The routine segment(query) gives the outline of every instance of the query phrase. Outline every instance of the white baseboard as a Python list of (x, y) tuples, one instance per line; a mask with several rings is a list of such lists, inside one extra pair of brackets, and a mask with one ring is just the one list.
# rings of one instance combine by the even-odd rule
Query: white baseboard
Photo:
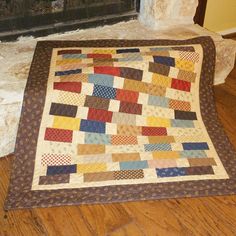
[(223, 36), (226, 35), (236, 33), (236, 26), (235, 28), (231, 28), (223, 31), (218, 31), (217, 33)]

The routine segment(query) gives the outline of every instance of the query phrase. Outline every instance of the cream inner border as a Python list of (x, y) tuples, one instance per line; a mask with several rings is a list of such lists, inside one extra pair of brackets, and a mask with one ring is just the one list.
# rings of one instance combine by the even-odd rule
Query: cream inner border
[[(49, 75), (47, 85), (47, 89), (45, 103), (38, 137), (36, 154), (33, 180), (31, 190), (40, 190), (71, 189), (76, 188), (97, 187), (106, 186), (123, 185), (138, 184), (159, 183), (201, 180), (218, 179), (230, 179), (219, 157), (207, 132), (201, 116), (199, 98), (199, 89), (203, 52), (201, 44), (190, 45), (152, 46), (141, 47), (139, 46), (127, 48), (139, 48), (141, 51), (146, 49), (160, 47), (170, 47), (193, 46), (200, 56), (199, 63), (195, 63), (195, 72), (197, 72), (196, 82), (191, 84), (191, 92), (194, 96), (190, 104), (195, 108), (194, 110), (199, 118), (198, 123), (199, 127), (209, 146), (208, 155), (209, 156), (213, 157), (217, 165), (212, 167), (215, 173), (211, 175), (196, 175), (158, 178), (148, 174), (148, 169), (144, 170), (144, 179), (126, 180), (116, 180), (93, 182), (83, 182), (83, 175), (75, 173), (70, 175), (70, 182), (68, 183), (47, 185), (38, 185), (39, 177), (46, 174), (46, 167), (41, 167), (41, 157), (45, 150), (45, 145), (44, 136), (46, 127), (51, 127), (52, 123), (49, 113), (50, 107), (53, 100), (53, 82), (57, 81), (54, 76), (56, 69), (57, 52), (61, 50), (66, 50), (81, 49), (83, 52), (88, 53), (92, 50), (114, 49), (115, 50), (123, 47), (102, 47), (96, 48), (80, 47), (54, 48), (52, 52)], [(76, 147), (78, 143), (72, 142), (74, 143), (66, 145), (74, 151), (74, 155), (76, 155)], [(146, 179), (146, 173), (149, 176)], [(53, 144), (57, 142), (49, 142)]]

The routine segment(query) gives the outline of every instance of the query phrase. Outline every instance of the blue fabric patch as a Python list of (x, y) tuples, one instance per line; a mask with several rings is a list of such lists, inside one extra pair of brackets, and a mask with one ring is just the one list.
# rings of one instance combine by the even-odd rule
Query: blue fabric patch
[(180, 153), (180, 157), (183, 158), (204, 158), (208, 156), (206, 154), (205, 151), (201, 150), (184, 150), (186, 151), (181, 151)]
[(168, 168), (156, 169), (157, 176), (160, 177), (169, 177), (182, 176), (186, 175), (186, 168), (178, 168), (174, 167), (176, 168)]
[(63, 54), (62, 57), (66, 59), (75, 59), (73, 58), (78, 59), (87, 58), (87, 54)]
[(150, 51), (167, 51), (173, 49), (170, 47), (160, 47), (156, 48), (150, 48)]
[(122, 58), (118, 58), (119, 63), (120, 62), (127, 61), (143, 61), (143, 57), (138, 53), (139, 54), (132, 53), (134, 54), (128, 54), (126, 55)]
[(122, 162), (118, 163), (120, 164), (120, 170), (132, 170), (143, 169), (148, 168), (148, 164), (147, 161), (132, 161), (128, 162)]
[(111, 87), (113, 86), (114, 78), (113, 76), (102, 74), (89, 74), (88, 79), (89, 82), (92, 83), (99, 85)]
[(74, 69), (76, 70), (63, 71), (59, 71), (55, 72), (55, 76), (61, 76), (73, 74), (78, 74), (82, 72), (82, 70), (80, 69)]
[(86, 120), (82, 119), (80, 125), (80, 131), (90, 132), (99, 133), (105, 133), (105, 123), (101, 122)]
[(163, 107), (167, 107), (165, 108), (169, 107), (169, 99), (164, 97), (154, 96), (153, 95), (149, 95), (148, 101), (148, 105), (158, 106)]
[(153, 56), (155, 64), (156, 63), (164, 64), (165, 65), (174, 67), (175, 65), (175, 59), (171, 57), (159, 56)]
[(180, 120), (172, 119), (171, 122), (171, 127), (182, 127), (189, 128), (193, 128), (195, 127), (193, 121), (191, 120)]
[(140, 49), (138, 48), (129, 48), (127, 49), (120, 49), (116, 50), (117, 54), (124, 53), (133, 53), (140, 52)]
[(110, 144), (111, 142), (111, 136), (109, 135), (104, 134), (92, 133), (85, 133), (85, 144)]
[(163, 143), (159, 143), (161, 144), (145, 144), (144, 147), (146, 152), (153, 151), (161, 151), (159, 150), (167, 151), (171, 151), (171, 145), (169, 144)]
[(182, 143), (183, 149), (186, 150), (209, 150), (209, 147), (207, 143), (203, 142), (199, 143)]
[(61, 166), (48, 166), (47, 169), (47, 175), (52, 175), (63, 174), (76, 173), (77, 166), (75, 165), (63, 165)]
[(101, 86), (99, 85), (95, 85), (94, 87), (93, 96), (106, 98), (113, 99), (116, 97), (116, 89), (111, 87)]

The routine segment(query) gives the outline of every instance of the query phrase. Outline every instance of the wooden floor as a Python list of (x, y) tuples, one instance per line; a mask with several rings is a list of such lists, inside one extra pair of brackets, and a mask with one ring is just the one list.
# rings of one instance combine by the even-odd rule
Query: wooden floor
[[(190, 199), (166, 200), (125, 203), (101, 205), (90, 205), (52, 208), (40, 209), (12, 211), (5, 213), (2, 208), (6, 194), (9, 178), (9, 171), (12, 157), (10, 156), (0, 160), (0, 235), (19, 236), (23, 235), (26, 236), (43, 235), (58, 236), (64, 235), (69, 236), (80, 235), (84, 236), (109, 235), (120, 235), (137, 236), (141, 235), (160, 236), (196, 235), (209, 236), (236, 236), (236, 196), (209, 197)], [(228, 77), (224, 85), (215, 86), (215, 94), (217, 107), (220, 118), (231, 141), (236, 149), (236, 67)]]

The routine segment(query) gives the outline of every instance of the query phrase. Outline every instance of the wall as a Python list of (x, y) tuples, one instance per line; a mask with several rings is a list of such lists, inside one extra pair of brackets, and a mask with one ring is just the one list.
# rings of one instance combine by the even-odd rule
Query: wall
[[(205, 19), (204, 26), (205, 27), (210, 30), (217, 32), (221, 31), (225, 31), (225, 33), (231, 33), (236, 32), (236, 0), (208, 0)], [(231, 32), (229, 31), (234, 30)]]

